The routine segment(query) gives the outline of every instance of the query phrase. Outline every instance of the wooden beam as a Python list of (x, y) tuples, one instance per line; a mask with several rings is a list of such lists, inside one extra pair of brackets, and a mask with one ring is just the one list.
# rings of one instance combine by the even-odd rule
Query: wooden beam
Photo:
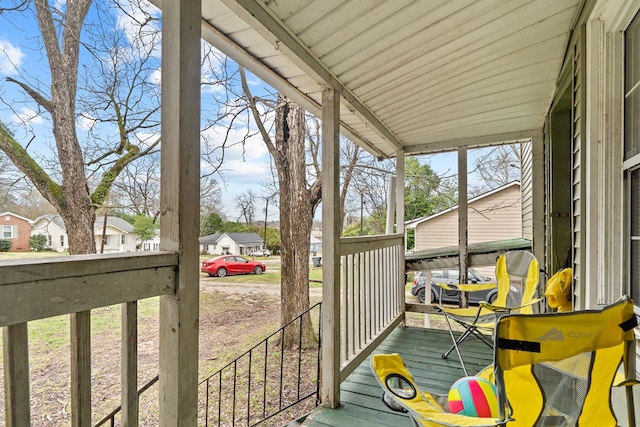
[(5, 381), (4, 383), (5, 395), (5, 421), (7, 427), (28, 427), (31, 425), (30, 416), (30, 397), (29, 366), (28, 337), (28, 330), (26, 322), (3, 328), (3, 345)]
[(402, 245), (403, 234), (393, 234), (391, 235), (356, 236), (354, 237), (344, 237), (339, 239), (340, 245), (339, 255), (341, 256), (380, 249), (391, 246)]
[(323, 286), (322, 291), (323, 297), (321, 339), (322, 339), (321, 354), (320, 401), (323, 406), (334, 408), (340, 404), (340, 334), (341, 330), (340, 311), (340, 252), (341, 248), (340, 237), (339, 184), (340, 180), (339, 157), (339, 134), (340, 96), (334, 88), (323, 90), (322, 99), (322, 162), (323, 166), (322, 181), (323, 194), (322, 213), (322, 230), (323, 234), (322, 249), (324, 256), (322, 268), (323, 278)]
[(8, 285), (46, 281), (52, 282), (61, 279), (105, 274), (167, 267), (176, 268), (178, 257), (176, 253), (164, 252), (138, 252), (134, 253), (122, 253), (77, 255), (58, 257), (29, 259), (5, 261), (0, 261), (0, 287)]
[(297, 36), (284, 26), (280, 20), (273, 16), (263, 2), (257, 2), (253, 0), (221, 0), (225, 5), (248, 23), (268, 41), (282, 51), (308, 75), (315, 79), (320, 84), (326, 84), (338, 92), (343, 99), (351, 105), (359, 116), (372, 125), (373, 129), (381, 136), (387, 140), (398, 150), (403, 148), (403, 144), (399, 140), (382, 122), (377, 116), (362, 103), (358, 97), (354, 94), (299, 40)]
[[(173, 293), (175, 288), (175, 267), (160, 267), (143, 270), (136, 270), (87, 275), (79, 274), (69, 276), (73, 273), (60, 271), (61, 265), (49, 270), (68, 277), (55, 278), (51, 280), (39, 278), (29, 283), (7, 284), (0, 285), (0, 327), (70, 313), (74, 313), (96, 308)], [(69, 267), (73, 264), (63, 264)]]
[(162, 74), (161, 117), (162, 139), (161, 162), (161, 249), (178, 252), (179, 258), (175, 289), (175, 294), (166, 295), (160, 298), (159, 409), (159, 426), (197, 426), (198, 390), (199, 253), (198, 248), (200, 201), (200, 90), (201, 0), (174, 0), (163, 2), (162, 43)]
[(407, 155), (417, 155), (426, 154), (449, 151), (453, 151), (459, 148), (464, 147), (470, 148), (497, 145), (501, 145), (510, 143), (525, 142), (529, 141), (532, 137), (539, 134), (540, 129), (527, 129), (527, 130), (505, 133), (479, 136), (470, 138), (463, 138), (450, 140), (432, 141), (417, 145), (407, 146), (405, 149)]

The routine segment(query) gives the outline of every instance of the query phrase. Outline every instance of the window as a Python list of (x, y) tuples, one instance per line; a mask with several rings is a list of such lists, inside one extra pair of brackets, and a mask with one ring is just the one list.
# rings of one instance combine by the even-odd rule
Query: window
[(9, 225), (6, 225), (2, 226), (2, 238), (7, 239), (11, 239), (16, 237), (15, 226)]
[(123, 235), (121, 235), (121, 245), (125, 245), (126, 243), (126, 237), (123, 233)]
[(60, 235), (60, 246), (63, 247), (64, 247), (64, 235)]
[(624, 161), (623, 166), (628, 205), (626, 211), (628, 236), (628, 249), (627, 254), (630, 290), (631, 297), (636, 303), (640, 302), (640, 16), (636, 15), (625, 32), (625, 59), (624, 142)]
[(48, 246), (51, 247), (52, 245), (52, 235), (47, 235), (48, 239)]

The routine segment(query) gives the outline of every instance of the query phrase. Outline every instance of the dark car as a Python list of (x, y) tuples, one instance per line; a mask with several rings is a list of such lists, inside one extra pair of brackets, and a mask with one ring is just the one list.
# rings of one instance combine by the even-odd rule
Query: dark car
[(223, 277), (227, 275), (256, 273), (254, 274), (262, 274), (266, 269), (265, 264), (259, 261), (255, 261), (249, 260), (241, 256), (233, 255), (223, 255), (202, 262), (201, 268), (201, 272), (207, 273), (211, 276)]
[[(440, 287), (435, 283), (444, 283), (450, 285), (459, 284), (459, 270), (455, 268), (453, 269), (437, 269), (431, 270), (430, 302), (438, 302), (440, 295)], [(417, 296), (421, 303), (425, 303), (426, 292), (425, 287), (426, 277), (424, 271), (417, 271), (414, 275), (413, 285), (411, 291), (413, 296)], [(496, 298), (497, 294), (497, 289), (491, 289), (482, 291), (468, 293), (469, 303), (477, 303), (481, 301), (493, 302)], [(472, 269), (468, 269), (468, 284), (476, 284), (491, 283), (493, 279), (485, 276)], [(455, 291), (443, 291), (442, 296), (442, 303), (448, 303), (457, 304), (459, 300), (459, 292)]]

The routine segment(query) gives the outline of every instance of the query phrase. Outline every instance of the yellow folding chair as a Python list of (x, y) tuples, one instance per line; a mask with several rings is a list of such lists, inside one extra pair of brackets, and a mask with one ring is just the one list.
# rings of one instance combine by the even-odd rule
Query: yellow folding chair
[(372, 372), (384, 391), (383, 399), (390, 408), (408, 413), (415, 426), (492, 426), (505, 425), (519, 427), (548, 426), (592, 426), (605, 427), (618, 425), (612, 404), (611, 387), (617, 385), (626, 387), (628, 426), (635, 426), (635, 417), (632, 386), (636, 384), (634, 327), (638, 325), (631, 300), (626, 297), (600, 310), (522, 315), (512, 314), (501, 317), (496, 325), (493, 369), (486, 369), (481, 375), (495, 380), (498, 403), (498, 418), (479, 418), (449, 413), (441, 398), (431, 393), (421, 391), (398, 354), (374, 354), (371, 359)]
[[(439, 308), (444, 315), (453, 344), (441, 357), (446, 359), (454, 349), (467, 376), (468, 374), (459, 346), (462, 342), (472, 335), (476, 337), (489, 346), (493, 346), (491, 335), (498, 317), (505, 314), (515, 313), (532, 314), (534, 305), (542, 299), (536, 297), (538, 290), (540, 269), (536, 257), (528, 251), (510, 251), (498, 257), (496, 264), (496, 283), (479, 285), (475, 284), (465, 284), (451, 285), (436, 283), (441, 289), (440, 295)], [(462, 292), (473, 292), (487, 289), (489, 287), (497, 288), (497, 296), (493, 303), (482, 302), (476, 307), (459, 308), (442, 305), (442, 290), (456, 290)], [(454, 335), (451, 320), (464, 328), (463, 333), (456, 338)]]

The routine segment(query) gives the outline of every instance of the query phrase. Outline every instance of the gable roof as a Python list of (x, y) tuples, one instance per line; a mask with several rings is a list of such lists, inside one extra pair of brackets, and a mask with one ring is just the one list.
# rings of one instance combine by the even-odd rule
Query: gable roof
[(66, 226), (61, 216), (56, 214), (46, 214), (39, 217), (34, 220), (34, 224), (36, 224), (42, 221), (46, 221), (48, 223), (52, 223), (59, 227), (61, 229), (66, 232)]
[(16, 214), (11, 212), (5, 212), (1, 214), (0, 215), (1, 216), (9, 215), (17, 218), (27, 222), (31, 224), (33, 223), (33, 221), (27, 218)]
[[(133, 232), (134, 226), (126, 221), (118, 217), (111, 216), (107, 216), (107, 226), (110, 226), (119, 230), (126, 234)], [(94, 229), (99, 230), (97, 229), (102, 229), (104, 222), (104, 217), (98, 217), (95, 222)]]
[[(468, 205), (472, 204), (483, 199), (495, 194), (506, 190), (510, 188), (515, 186), (520, 187), (520, 181), (514, 181), (507, 184), (489, 191), (473, 198), (468, 200)], [(420, 218), (405, 222), (405, 228), (412, 229), (421, 223), (431, 219), (448, 213), (454, 211), (458, 209), (458, 204), (452, 207), (431, 215), (429, 216)]]
[(263, 239), (256, 233), (251, 232), (247, 233), (221, 233), (219, 232), (214, 234), (200, 237), (199, 240), (200, 244), (214, 244), (221, 238), (225, 235), (232, 239), (236, 243), (242, 245), (249, 246), (247, 245), (255, 246), (259, 246), (264, 244)]

